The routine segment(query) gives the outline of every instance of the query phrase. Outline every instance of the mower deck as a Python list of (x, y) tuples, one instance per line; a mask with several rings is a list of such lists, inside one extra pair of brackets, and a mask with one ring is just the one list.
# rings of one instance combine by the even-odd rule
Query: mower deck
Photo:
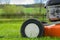
[(57, 22), (51, 22), (51, 24), (47, 25), (49, 23), (42, 23), (39, 21), (34, 19), (30, 19), (26, 21), (25, 21), (22, 26), (21, 31), (21, 33), (23, 37), (30, 37), (28, 38), (40, 37), (44, 35), (45, 36), (51, 36), (56, 37), (60, 37), (60, 22), (59, 21)]
[(51, 25), (47, 26), (44, 26), (44, 34), (45, 36), (49, 36), (60, 37), (60, 23)]

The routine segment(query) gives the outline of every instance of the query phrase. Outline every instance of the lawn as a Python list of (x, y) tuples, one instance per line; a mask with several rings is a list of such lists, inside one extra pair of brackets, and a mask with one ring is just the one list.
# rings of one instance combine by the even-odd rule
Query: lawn
[[(26, 13), (32, 13), (30, 14), (34, 13), (32, 14), (36, 13), (34, 14), (39, 13), (41, 12), (42, 13), (46, 13), (46, 9), (42, 7), (43, 8), (24, 8), (23, 12)], [(40, 11), (40, 9), (41, 9), (41, 10)]]
[[(43, 7), (41, 8), (37, 7), (33, 8), (33, 7), (26, 8), (24, 7), (22, 12), (26, 14), (29, 14), (27, 13), (32, 14), (42, 13), (46, 13), (46, 9)], [(6, 14), (8, 13), (5, 13), (5, 10), (1, 8), (0, 9), (0, 15), (4, 13)], [(14, 9), (15, 10), (10, 13), (10, 14), (16, 11), (17, 11), (18, 14), (20, 10), (21, 12), (21, 9), (18, 11)], [(10, 10), (6, 11), (9, 12), (10, 12)], [(7, 10), (7, 9), (6, 8), (6, 10)], [(41, 9), (41, 10), (40, 11), (40, 9)]]
[[(22, 25), (24, 21), (15, 20), (11, 19), (13, 20), (9, 19), (0, 19), (0, 40), (60, 40), (60, 38), (55, 37), (51, 37), (47, 36), (49, 37), (46, 37), (42, 36), (44, 37), (34, 38), (25, 38), (21, 36), (21, 31), (20, 33), (21, 28), (21, 24)], [(1, 21), (3, 20), (6, 22)], [(7, 20), (9, 20), (9, 21), (5, 21)]]
[(0, 14), (4, 13), (3, 9), (0, 9)]

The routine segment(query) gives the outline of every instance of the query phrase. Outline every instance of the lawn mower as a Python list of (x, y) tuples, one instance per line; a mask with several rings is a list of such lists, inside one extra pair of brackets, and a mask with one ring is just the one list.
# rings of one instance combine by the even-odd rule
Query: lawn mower
[(36, 19), (29, 19), (23, 23), (21, 29), (21, 33), (22, 37), (34, 38), (37, 37), (46, 36), (50, 36), (54, 37), (52, 36), (56, 37), (60, 37), (60, 0), (48, 0), (46, 4), (45, 3), (45, 7), (47, 10), (47, 16), (46, 14), (47, 18), (51, 21), (51, 24), (45, 23), (46, 22), (41, 22)]

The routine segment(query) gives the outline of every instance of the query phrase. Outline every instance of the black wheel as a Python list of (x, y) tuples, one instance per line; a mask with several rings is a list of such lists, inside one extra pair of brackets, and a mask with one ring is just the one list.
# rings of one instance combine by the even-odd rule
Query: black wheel
[(44, 28), (44, 26), (42, 25), (43, 24), (38, 21), (34, 19), (30, 19), (25, 22), (23, 24), (21, 28), (21, 33), (22, 37), (27, 37), (32, 38), (39, 37), (43, 36)]

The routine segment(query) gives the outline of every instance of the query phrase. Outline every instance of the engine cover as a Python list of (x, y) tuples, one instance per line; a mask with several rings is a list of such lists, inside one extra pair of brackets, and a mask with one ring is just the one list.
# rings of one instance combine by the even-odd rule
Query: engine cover
[(60, 20), (60, 6), (58, 5), (55, 5), (51, 6), (47, 6), (47, 12), (48, 10), (47, 15), (48, 19), (55, 20)]

